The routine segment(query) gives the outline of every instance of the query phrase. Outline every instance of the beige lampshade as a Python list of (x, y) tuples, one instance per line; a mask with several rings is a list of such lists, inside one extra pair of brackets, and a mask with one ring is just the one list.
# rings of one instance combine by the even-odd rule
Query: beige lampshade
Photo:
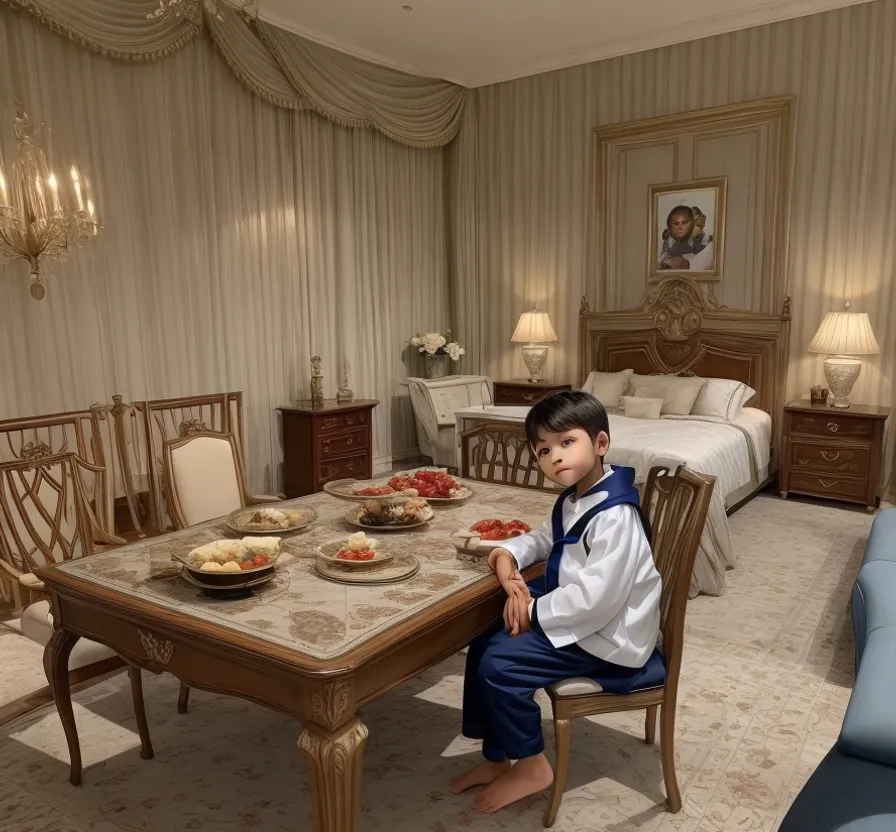
[(548, 313), (534, 310), (522, 313), (512, 337), (512, 342), (534, 343), (557, 342), (558, 338), (551, 324)]
[(808, 348), (809, 352), (831, 355), (853, 355), (876, 354), (880, 351), (867, 314), (863, 312), (828, 312)]

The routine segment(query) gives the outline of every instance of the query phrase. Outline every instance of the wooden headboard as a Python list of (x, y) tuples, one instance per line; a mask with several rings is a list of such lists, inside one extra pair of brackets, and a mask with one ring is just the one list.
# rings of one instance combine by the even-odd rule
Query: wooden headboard
[(744, 382), (757, 392), (748, 405), (767, 411), (772, 417), (772, 442), (775, 449), (781, 435), (789, 346), (790, 298), (785, 298), (781, 314), (729, 309), (703, 292), (697, 282), (686, 276), (665, 279), (647, 294), (638, 308), (611, 312), (590, 312), (586, 298), (582, 299), (579, 344), (579, 385), (592, 370), (615, 372), (630, 368), (639, 374), (666, 373), (683, 373), (706, 377), (729, 378)]

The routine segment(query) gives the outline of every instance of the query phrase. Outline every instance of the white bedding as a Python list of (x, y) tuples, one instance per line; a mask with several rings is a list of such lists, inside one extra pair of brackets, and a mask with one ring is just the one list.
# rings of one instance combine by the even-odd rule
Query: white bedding
[[(691, 593), (723, 594), (725, 589), (724, 570), (736, 567), (736, 556), (725, 509), (757, 488), (767, 475), (770, 462), (771, 417), (763, 411), (753, 408), (743, 408), (736, 419), (730, 422), (711, 417), (685, 416), (666, 416), (658, 420), (636, 419), (610, 414), (610, 449), (607, 456), (607, 463), (634, 467), (639, 481), (643, 481), (651, 466), (664, 465), (674, 469), (682, 463), (694, 471), (715, 476), (717, 481), (692, 580)], [(523, 423), (529, 407), (488, 406), (463, 409), (455, 412), (458, 436), (472, 423), (495, 422)]]

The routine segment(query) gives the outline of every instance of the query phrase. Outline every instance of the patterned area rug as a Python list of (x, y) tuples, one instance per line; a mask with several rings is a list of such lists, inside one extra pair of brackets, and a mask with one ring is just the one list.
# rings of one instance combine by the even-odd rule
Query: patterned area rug
[[(685, 806), (677, 816), (666, 814), (658, 748), (643, 744), (643, 713), (580, 721), (574, 725), (571, 773), (555, 829), (564, 832), (647, 830), (651, 832), (773, 832), (797, 791), (835, 740), (849, 696), (854, 658), (846, 604), (872, 518), (863, 513), (759, 496), (731, 518), (739, 561), (724, 598), (698, 597), (690, 602), (677, 728), (677, 769)], [(312, 829), (306, 771), (296, 744), (300, 729), (296, 722), (237, 699), (195, 691), (189, 715), (176, 714), (177, 680), (145, 675), (146, 701), (156, 758), (141, 760), (126, 676), (117, 676), (75, 697), (85, 768), (83, 788), (69, 786), (66, 745), (52, 705), (0, 729), (0, 827), (6, 832), (174, 832), (182, 830), (296, 832)], [(363, 832), (449, 832), (453, 830), (538, 830), (547, 797), (534, 797), (488, 818), (472, 811), (470, 795), (452, 796), (444, 786), (449, 778), (478, 760), (475, 745), (458, 736), (463, 657), (456, 656), (367, 706), (362, 716), (371, 731), (365, 758)], [(0, 697), (23, 688), (8, 672), (40, 657), (19, 635), (1, 635), (0, 640)], [(26, 681), (40, 680), (39, 670)]]

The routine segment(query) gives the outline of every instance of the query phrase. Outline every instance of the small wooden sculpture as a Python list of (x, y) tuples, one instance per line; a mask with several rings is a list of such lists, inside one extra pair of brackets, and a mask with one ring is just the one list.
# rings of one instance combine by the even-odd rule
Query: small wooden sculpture
[(323, 381), (323, 376), (321, 370), (321, 362), (322, 360), (320, 356), (313, 356), (311, 359), (312, 372), (311, 379), (311, 405), (312, 409), (322, 409), (324, 406)]
[(350, 370), (348, 360), (344, 364), (344, 374), (342, 384), (337, 393), (337, 402), (341, 404), (352, 403), (354, 395), (349, 386), (349, 374)]

